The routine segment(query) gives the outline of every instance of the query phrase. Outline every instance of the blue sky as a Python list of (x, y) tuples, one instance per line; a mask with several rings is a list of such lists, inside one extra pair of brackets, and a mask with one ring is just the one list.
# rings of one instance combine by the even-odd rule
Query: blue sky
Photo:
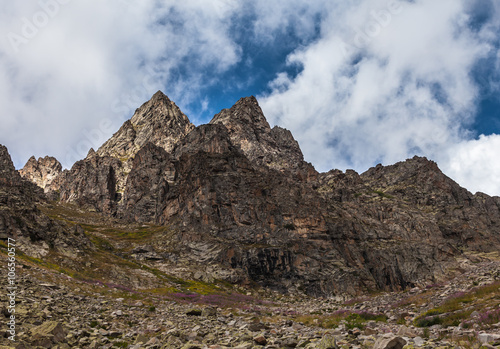
[(142, 1), (138, 3), (116, 0), (103, 3), (96, 0), (41, 0), (37, 2), (9, 2), (1, 5), (0, 17), (0, 102), (3, 107), (0, 142), (8, 147), (16, 166), (21, 168), (30, 156), (54, 155), (67, 167), (85, 156), (90, 147), (97, 148), (159, 88), (175, 101), (196, 125), (206, 123), (223, 108), (228, 108), (243, 96), (256, 95), (270, 123), (290, 129), (300, 144), (306, 158), (320, 171), (352, 168), (361, 173), (377, 163), (391, 164), (418, 154), (436, 161), (445, 173), (473, 192), (480, 191), (500, 196), (500, 162), (497, 155), (500, 149), (500, 4), (493, 0), (350, 0), (264, 0), (246, 1), (230, 0)]

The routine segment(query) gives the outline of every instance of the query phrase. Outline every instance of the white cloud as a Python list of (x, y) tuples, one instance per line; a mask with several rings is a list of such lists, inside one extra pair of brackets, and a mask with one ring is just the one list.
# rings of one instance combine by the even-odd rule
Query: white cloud
[(500, 135), (494, 135), (486, 136), (482, 135), (478, 140), (464, 141), (450, 148), (447, 162), (443, 161), (441, 167), (447, 174), (459, 183), (467, 183), (467, 189), (474, 193), (479, 191), (491, 195), (498, 195), (500, 192), (500, 182), (498, 178), (500, 174), (500, 163), (498, 160), (498, 156), (500, 149)]
[(296, 36), (304, 42), (314, 37), (317, 30), (318, 23), (318, 19), (323, 13), (327, 13), (328, 8), (331, 6), (332, 1), (326, 0), (307, 1), (301, 0), (276, 0), (272, 1), (266, 0), (256, 0), (248, 4), (249, 10), (255, 14), (255, 18), (253, 24), (253, 31), (256, 37), (260, 41), (274, 42), (277, 32), (283, 33), (292, 29)]
[[(367, 0), (335, 8), (324, 20), (320, 39), (313, 44), (298, 50), (289, 57), (290, 63), (303, 65), (303, 71), (294, 79), (280, 74), (270, 85), (274, 92), (261, 98), (261, 105), (271, 122), (290, 128), (301, 145), (306, 158), (324, 172), (333, 167), (363, 171), (378, 162), (389, 164), (417, 154), (449, 161), (442, 154), (473, 135), (467, 130), (476, 112), (478, 90), (471, 76), (471, 70), (479, 60), (489, 54), (492, 47), (485, 29), (479, 35), (470, 29), (464, 1), (448, 0), (391, 1)], [(500, 176), (492, 177), (492, 188), (500, 182)], [(474, 183), (461, 176), (462, 186)]]

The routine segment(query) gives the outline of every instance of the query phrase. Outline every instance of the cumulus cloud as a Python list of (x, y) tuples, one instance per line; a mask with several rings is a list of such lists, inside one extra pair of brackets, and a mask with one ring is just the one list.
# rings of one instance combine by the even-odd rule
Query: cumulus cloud
[(479, 139), (461, 142), (449, 148), (448, 161), (443, 163), (443, 169), (454, 179), (459, 183), (467, 183), (467, 189), (473, 192), (481, 192), (498, 195), (500, 192), (500, 183), (498, 179), (500, 172), (500, 163), (498, 160), (498, 153), (500, 149), (500, 135), (494, 135), (486, 136), (482, 135)]
[[(303, 66), (301, 73), (293, 79), (281, 73), (270, 85), (272, 92), (262, 98), (262, 107), (272, 122), (290, 128), (300, 143), (307, 159), (324, 171), (334, 167), (343, 169), (350, 168), (362, 171), (379, 162), (389, 164), (419, 154), (447, 163), (452, 161), (443, 155), (454, 146), (473, 137), (468, 126), (473, 122), (478, 100), (478, 88), (470, 73), (476, 63), (491, 54), (493, 47), (489, 39), (493, 25), (479, 33), (472, 28), (466, 2), (453, 0), (388, 1), (363, 1), (336, 8), (323, 20), (321, 38), (313, 44), (299, 49), (288, 57), (288, 63)], [(467, 186), (475, 181), (461, 175), (461, 184)]]
[(299, 44), (307, 42), (314, 37), (318, 28), (322, 14), (328, 13), (329, 3), (332, 1), (318, 0), (314, 1), (292, 0), (285, 1), (281, 0), (276, 1), (260, 0), (255, 0), (245, 6), (253, 15), (252, 30), (257, 40), (261, 42), (274, 42), (276, 38), (276, 33), (285, 33), (291, 30), (301, 40)]

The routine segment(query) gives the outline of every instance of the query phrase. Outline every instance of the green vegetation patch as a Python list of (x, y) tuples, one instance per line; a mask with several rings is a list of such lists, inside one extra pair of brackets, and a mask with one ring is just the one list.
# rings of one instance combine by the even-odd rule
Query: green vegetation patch
[(327, 329), (336, 328), (341, 322), (345, 322), (347, 328), (351, 329), (355, 328), (364, 329), (366, 321), (386, 322), (387, 318), (384, 314), (376, 313), (372, 313), (363, 311), (339, 310), (329, 315), (316, 316), (314, 315), (300, 315), (296, 317), (296, 321), (301, 322), (309, 326), (316, 326)]
[(86, 234), (89, 238), (92, 243), (98, 248), (102, 250), (112, 251), (114, 249), (112, 244), (107, 240), (101, 237), (95, 235), (87, 234)]
[(415, 326), (422, 327), (428, 327), (439, 324), (445, 327), (452, 326), (457, 326), (466, 321), (474, 311), (481, 312), (492, 300), (500, 296), (500, 282), (495, 282), (488, 285), (473, 288), (468, 292), (459, 292), (452, 295), (442, 304), (435, 308), (431, 309), (417, 317), (414, 321)]

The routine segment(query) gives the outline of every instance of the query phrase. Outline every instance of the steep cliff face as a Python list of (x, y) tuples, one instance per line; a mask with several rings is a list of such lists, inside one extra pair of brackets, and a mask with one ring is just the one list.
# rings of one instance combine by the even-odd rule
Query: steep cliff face
[(48, 253), (50, 248), (54, 248), (65, 254), (75, 254), (81, 249), (91, 247), (90, 243), (84, 234), (74, 226), (68, 225), (64, 226), (55, 222), (38, 209), (37, 205), (43, 204), (46, 200), (42, 189), (36, 185), (22, 178), (15, 169), (6, 147), (0, 145), (0, 239), (4, 240), (10, 237), (16, 240), (18, 246), (26, 254), (36, 257), (40, 257)]
[[(86, 158), (76, 163), (71, 170), (65, 172), (46, 189), (51, 197), (59, 197), (62, 202), (74, 203), (113, 215), (116, 215), (119, 206), (131, 207), (129, 203), (123, 202), (127, 184), (128, 177), (134, 166), (135, 155), (145, 146), (152, 144), (170, 153), (176, 144), (195, 127), (172, 101), (159, 90), (150, 100), (137, 109), (132, 118), (126, 121), (118, 131), (96, 151), (91, 150)], [(137, 183), (137, 170), (134, 174), (133, 183)]]
[(122, 197), (117, 184), (117, 173), (120, 173), (123, 164), (117, 159), (107, 156), (101, 157), (93, 153), (85, 159), (75, 163), (70, 171), (64, 171), (52, 184), (50, 189), (57, 191), (60, 201), (68, 203), (75, 203), (82, 207), (99, 211), (112, 215), (116, 215), (117, 203)]
[(166, 225), (174, 232), (169, 241), (150, 241), (156, 252), (170, 255), (175, 244), (175, 263), (166, 257), (156, 262), (167, 268), (177, 267), (185, 271), (192, 265), (209, 277), (244, 283), (255, 282), (285, 291), (297, 289), (315, 295), (353, 294), (369, 290), (395, 290), (441, 279), (448, 268), (456, 267), (465, 250), (494, 251), (500, 247), (500, 200), (480, 193), (473, 195), (445, 176), (433, 162), (418, 157), (390, 166), (377, 166), (360, 175), (354, 171), (318, 173), (304, 160), (298, 144), (289, 131), (278, 127), (270, 128), (255, 98), (243, 98), (230, 109), (222, 110), (209, 124), (194, 127), (173, 103), (160, 92), (134, 114), (108, 142), (56, 178), (49, 187), (52, 193), (58, 192), (61, 202), (70, 202), (108, 214), (122, 220)]
[(429, 212), (442, 235), (458, 244), (486, 251), (495, 249), (500, 241), (500, 206), (498, 197), (490, 197), (481, 193), (474, 195), (459, 185), (440, 171), (436, 163), (423, 158), (415, 157), (411, 159), (388, 167), (379, 166), (371, 169), (362, 175), (363, 180), (374, 188), (394, 197), (401, 201), (406, 202), (422, 211)]
[(132, 165), (132, 169), (127, 179), (124, 193), (123, 204), (120, 208), (120, 212), (125, 216), (133, 217), (134, 221), (145, 222), (166, 223), (162, 217), (163, 212), (167, 204), (167, 195), (169, 192), (169, 183), (172, 184), (175, 180), (176, 172), (171, 155), (162, 148), (156, 146), (151, 143), (147, 143), (135, 156)]

